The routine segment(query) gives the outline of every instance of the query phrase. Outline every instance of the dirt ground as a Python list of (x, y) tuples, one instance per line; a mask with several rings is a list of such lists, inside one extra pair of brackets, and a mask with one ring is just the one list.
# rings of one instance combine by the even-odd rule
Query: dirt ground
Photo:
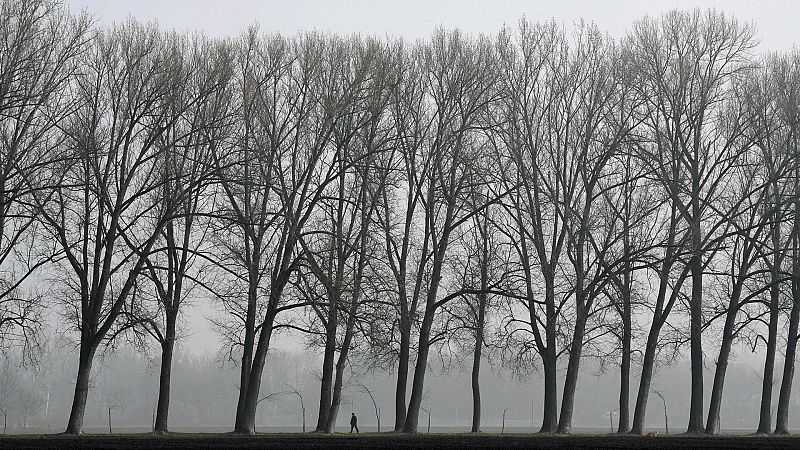
[(59, 435), (0, 436), (0, 448), (33, 449), (135, 449), (143, 448), (162, 449), (181, 449), (185, 448), (208, 449), (224, 448), (229, 449), (281, 448), (302, 449), (343, 449), (350, 448), (373, 449), (394, 448), (413, 449), (434, 448), (438, 450), (451, 449), (461, 450), (487, 448), (574, 449), (765, 449), (773, 448), (790, 449), (800, 448), (800, 436), (670, 436), (648, 437), (603, 435), (546, 436), (541, 435), (453, 434), (429, 434), (409, 435), (387, 434), (335, 435), (297, 434), (263, 434), (252, 436), (225, 434), (178, 434), (156, 436), (147, 434), (115, 435), (89, 435), (78, 437)]

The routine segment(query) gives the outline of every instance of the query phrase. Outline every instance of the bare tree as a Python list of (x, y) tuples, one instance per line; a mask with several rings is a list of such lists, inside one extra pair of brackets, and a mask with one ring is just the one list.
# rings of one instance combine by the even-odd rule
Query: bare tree
[[(593, 340), (591, 318), (599, 306), (598, 301), (615, 278), (611, 275), (632, 267), (625, 265), (633, 255), (627, 254), (614, 255), (610, 250), (622, 236), (617, 232), (618, 224), (616, 220), (602, 222), (609, 212), (596, 206), (595, 200), (617, 184), (609, 175), (616, 172), (616, 167), (609, 162), (620, 153), (624, 143), (631, 140), (631, 132), (638, 124), (635, 114), (638, 104), (628, 72), (629, 66), (611, 42), (605, 42), (596, 28), (588, 27), (577, 32), (570, 62), (574, 72), (568, 75), (562, 92), (575, 96), (573, 100), (558, 100), (564, 110), (557, 113), (565, 115), (565, 129), (577, 130), (574, 135), (564, 131), (562, 139), (563, 155), (559, 155), (557, 166), (566, 168), (560, 170), (555, 187), (545, 184), (545, 190), (551, 197), (555, 189), (563, 190), (565, 199), (575, 198), (574, 208), (571, 201), (557, 211), (567, 230), (567, 253), (574, 275), (574, 323), (558, 428), (560, 433), (568, 433), (570, 429), (581, 354), (585, 343)], [(568, 105), (573, 103), (578, 105), (573, 112)]]
[[(58, 277), (63, 284), (62, 296), (66, 320), (80, 333), (79, 343), (80, 351), (74, 398), (66, 433), (81, 434), (88, 392), (90, 373), (95, 353), (102, 343), (109, 343), (128, 326), (118, 319), (129, 309), (130, 301), (147, 258), (165, 226), (176, 210), (177, 202), (155, 201), (150, 193), (159, 189), (163, 180), (153, 175), (164, 146), (157, 145), (164, 132), (178, 120), (182, 111), (160, 107), (176, 84), (182, 84), (187, 72), (175, 63), (179, 59), (172, 48), (164, 48), (164, 35), (154, 28), (128, 23), (97, 34), (80, 76), (75, 78), (72, 90), (78, 105), (60, 128), (63, 133), (59, 150), (68, 157), (53, 170), (59, 175), (53, 192), (35, 192), (33, 202), (40, 210), (39, 218), (63, 253), (63, 269)], [(180, 185), (184, 195), (194, 189), (193, 185)]]
[(24, 346), (28, 357), (32, 356), (28, 350), (36, 345), (36, 331), (40, 322), (41, 294), (25, 285), (30, 276), (57, 255), (57, 248), (44, 239), (37, 222), (38, 206), (29, 198), (34, 194), (47, 197), (52, 184), (51, 168), (62, 162), (62, 155), (56, 150), (58, 139), (53, 132), (62, 122), (73, 106), (66, 93), (73, 76), (77, 73), (79, 59), (84, 53), (88, 36), (89, 19), (84, 16), (73, 18), (59, 2), (25, 0), (17, 2), (5, 1), (0, 4), (0, 27), (3, 31), (0, 37), (0, 275), (0, 349), (4, 352), (12, 345)]
[(422, 200), (422, 181), (431, 167), (420, 150), (428, 138), (430, 123), (425, 105), (424, 67), (420, 64), (412, 64), (415, 60), (407, 46), (399, 43), (390, 47), (398, 73), (396, 81), (389, 86), (391, 94), (390, 107), (398, 157), (391, 159), (396, 163), (387, 165), (387, 188), (383, 190), (380, 205), (377, 211), (385, 244), (385, 258), (391, 280), (397, 296), (395, 301), (396, 319), (390, 328), (399, 334), (397, 354), (397, 377), (395, 395), (395, 418), (394, 431), (401, 432), (407, 416), (406, 401), (408, 377), (411, 358), (412, 335), (421, 294), (424, 258), (418, 255), (427, 253), (429, 242), (424, 238), (419, 245), (419, 207)]
[(236, 293), (222, 295), (224, 308), (232, 314), (230, 322), (217, 322), (217, 328), (228, 337), (234, 348), (241, 348), (241, 379), (235, 431), (252, 434), (262, 374), (273, 330), (293, 326), (289, 323), (276, 323), (276, 317), (282, 312), (308, 305), (308, 302), (291, 302), (283, 293), (302, 261), (302, 250), (299, 240), (306, 224), (329, 185), (338, 178), (342, 153), (331, 144), (335, 126), (347, 117), (346, 107), (363, 93), (369, 61), (360, 61), (352, 68), (345, 52), (347, 47), (338, 39), (311, 34), (288, 40), (276, 36), (261, 38), (253, 28), (239, 42), (239, 89), (243, 96), (235, 146), (213, 154), (218, 167), (228, 167), (221, 174), (220, 184), (224, 201), (218, 206), (221, 222), (217, 237), (227, 256), (217, 263), (246, 285), (244, 300)]
[[(154, 428), (155, 432), (163, 433), (168, 431), (168, 422), (172, 359), (178, 334), (177, 324), (184, 305), (191, 296), (192, 288), (208, 284), (205, 276), (208, 250), (205, 240), (209, 232), (209, 223), (201, 219), (208, 209), (209, 166), (206, 162), (211, 156), (212, 149), (219, 146), (226, 130), (230, 100), (229, 80), (231, 75), (230, 48), (197, 37), (191, 42), (178, 39), (166, 45), (176, 47), (176, 55), (192, 76), (186, 82), (173, 87), (172, 96), (161, 108), (174, 111), (182, 111), (181, 116), (159, 137), (156, 146), (164, 146), (154, 176), (163, 179), (160, 188), (153, 192), (154, 200), (178, 205), (173, 216), (161, 230), (158, 243), (145, 260), (146, 276), (154, 285), (155, 311), (145, 303), (147, 295), (140, 293), (140, 298), (132, 301), (142, 305), (140, 310), (130, 311), (130, 321), (143, 324), (141, 328), (157, 341), (161, 349), (161, 359), (158, 400)], [(184, 186), (191, 186), (188, 192), (184, 191)]]
[[(501, 81), (505, 95), (501, 97), (498, 112), (501, 119), (496, 128), (502, 171), (508, 175), (504, 181), (507, 190), (519, 186), (519, 190), (514, 190), (506, 207), (513, 220), (515, 235), (511, 236), (523, 275), (524, 297), (522, 315), (512, 313), (505, 328), (509, 329), (509, 337), (519, 341), (520, 356), (524, 361), (532, 348), (540, 357), (544, 374), (544, 396), (541, 432), (551, 433), (556, 431), (558, 418), (557, 395), (558, 324), (561, 307), (557, 295), (556, 276), (565, 245), (566, 230), (554, 209), (568, 204), (560, 189), (554, 189), (555, 197), (548, 197), (544, 191), (542, 177), (553, 176), (553, 167), (548, 165), (547, 155), (542, 149), (549, 138), (548, 125), (559, 91), (558, 85), (559, 71), (566, 56), (566, 36), (553, 23), (533, 25), (521, 20), (517, 36), (507, 31), (501, 33), (498, 44), (501, 66), (508, 68), (501, 73)], [(544, 285), (544, 292), (537, 292), (537, 268)]]
[(457, 295), (451, 294), (443, 297), (439, 295), (445, 259), (453, 231), (487, 205), (471, 205), (469, 194), (482, 179), (477, 172), (481, 152), (489, 152), (487, 143), (478, 120), (494, 98), (494, 51), (486, 39), (468, 40), (458, 32), (436, 32), (430, 45), (416, 49), (418, 61), (426, 68), (426, 89), (433, 106), (431, 143), (422, 150), (429, 168), (421, 182), (424, 225), (424, 240), (420, 275), (425, 277), (425, 299), (418, 341), (417, 356), (410, 399), (403, 431), (411, 434), (417, 431), (417, 424), (423, 395), (424, 381), (431, 346), (445, 337), (446, 333), (431, 333), (438, 309)]
[(462, 224), (454, 241), (454, 247), (450, 253), (449, 262), (457, 298), (442, 307), (446, 313), (443, 331), (449, 335), (442, 343), (442, 351), (461, 362), (461, 358), (468, 358), (470, 362), (470, 377), (472, 397), (472, 421), (471, 432), (479, 432), (481, 421), (481, 400), (480, 377), (483, 361), (493, 362), (492, 353), (485, 354), (483, 350), (496, 348), (497, 344), (492, 339), (496, 322), (496, 312), (502, 299), (519, 298), (511, 288), (512, 280), (519, 274), (514, 273), (515, 268), (511, 262), (513, 250), (506, 240), (504, 211), (498, 205), (490, 205), (495, 195), (490, 188), (500, 186), (495, 182), (489, 182), (483, 191), (472, 192), (474, 205), (489, 205), (472, 216), (471, 220)]
[(800, 124), (800, 55), (795, 51), (789, 55), (775, 60), (772, 67), (775, 79), (775, 92), (778, 108), (775, 117), (785, 124), (785, 148), (790, 157), (788, 206), (791, 210), (790, 234), (787, 247), (787, 257), (791, 258), (790, 284), (791, 306), (787, 333), (783, 372), (777, 408), (775, 434), (789, 434), (788, 422), (792, 384), (800, 325), (800, 213), (800, 160), (798, 156)]
[(728, 84), (745, 69), (749, 52), (755, 44), (752, 27), (745, 26), (716, 12), (696, 10), (692, 12), (672, 11), (657, 21), (650, 19), (638, 22), (633, 29), (631, 40), (642, 75), (640, 85), (645, 91), (643, 97), (648, 99), (648, 127), (652, 134), (652, 148), (644, 157), (662, 183), (671, 203), (677, 210), (678, 216), (687, 229), (689, 258), (687, 266), (692, 283), (689, 305), (692, 388), (688, 432), (697, 433), (703, 431), (703, 358), (702, 351), (703, 297), (703, 271), (710, 261), (710, 251), (726, 226), (727, 213), (714, 210), (713, 206), (725, 188), (727, 175), (744, 149), (739, 143), (741, 128), (727, 129), (718, 125), (715, 119), (721, 104), (729, 94)]
[(316, 289), (314, 281), (301, 276), (303, 287), (308, 288), (307, 298), (321, 300), (318, 305), (312, 299), (312, 311), (324, 328), (324, 350), (320, 398), (320, 410), (316, 431), (333, 432), (341, 398), (345, 367), (363, 307), (363, 283), (369, 259), (374, 253), (374, 241), (370, 237), (373, 219), (386, 179), (387, 164), (382, 160), (393, 157), (385, 151), (390, 137), (385, 111), (387, 105), (390, 68), (385, 57), (380, 55), (382, 48), (377, 41), (351, 41), (348, 58), (353, 58), (356, 65), (359, 60), (373, 61), (367, 80), (368, 87), (364, 97), (346, 106), (349, 116), (335, 126), (332, 142), (341, 156), (338, 163), (337, 180), (328, 187), (330, 191), (319, 204), (315, 225), (300, 235), (300, 240), (309, 269), (322, 289)]

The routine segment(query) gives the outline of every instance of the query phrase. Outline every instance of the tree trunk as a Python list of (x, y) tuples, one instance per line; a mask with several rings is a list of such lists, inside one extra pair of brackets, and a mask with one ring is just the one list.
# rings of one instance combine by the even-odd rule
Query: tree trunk
[(402, 316), (400, 324), (400, 346), (397, 379), (395, 397), (395, 420), (394, 431), (399, 432), (403, 430), (406, 418), (406, 396), (409, 366), (410, 352), (410, 320)]
[(587, 198), (580, 224), (580, 231), (578, 235), (574, 261), (575, 273), (575, 301), (576, 305), (574, 330), (569, 349), (568, 365), (563, 389), (561, 409), (558, 427), (558, 432), (564, 434), (570, 433), (574, 407), (575, 393), (577, 385), (582, 350), (585, 334), (585, 327), (592, 304), (592, 298), (588, 296), (585, 290), (586, 273), (584, 263), (584, 248), (588, 231), (587, 219), (590, 213), (590, 200), (592, 196), (591, 183), (587, 188), (586, 194)]
[(426, 297), (426, 305), (419, 337), (419, 343), (412, 387), (412, 392), (403, 431), (407, 433), (417, 433), (419, 413), (423, 397), (424, 382), (430, 345), (430, 335), (436, 309), (436, 303), (442, 275), (442, 271), (445, 255), (449, 240), (453, 204), (449, 203), (442, 234), (433, 261), (429, 288)]
[(176, 320), (177, 311), (173, 310), (168, 310), (166, 314), (166, 328), (162, 350), (159, 383), (159, 392), (154, 430), (155, 432), (162, 433), (168, 432), (168, 419), (170, 398), (171, 378), (171, 372), (176, 334)]
[(628, 298), (623, 300), (623, 327), (622, 350), (622, 358), (620, 368), (619, 416), (617, 433), (626, 433), (630, 431), (629, 413), (630, 393), (631, 346), (632, 331), (631, 326), (630, 293), (622, 296)]
[(484, 291), (476, 296), (478, 302), (477, 321), (475, 331), (475, 344), (473, 358), (473, 364), (471, 378), (473, 402), (473, 412), (471, 432), (476, 433), (480, 431), (481, 411), (480, 380), (480, 369), (484, 339), (485, 320), (488, 296), (485, 292), (488, 287), (489, 254), (488, 241), (488, 211), (483, 218), (483, 222), (478, 222), (480, 230), (482, 250), (480, 263), (481, 277), (481, 290)]
[(759, 424), (756, 433), (761, 433), (766, 434), (771, 432), (771, 422), (772, 392), (774, 380), (774, 369), (777, 341), (777, 337), (779, 314), (779, 292), (777, 267), (773, 267), (772, 285), (770, 288), (771, 297), (770, 302), (769, 323), (767, 345), (767, 349), (762, 380), (762, 393), (760, 407)]
[(634, 418), (631, 433), (639, 435), (643, 434), (644, 430), (644, 423), (647, 405), (650, 389), (660, 329), (660, 325), (654, 320), (650, 330), (646, 344), (645, 353), (643, 359), (641, 375), (634, 414)]
[(673, 294), (668, 302), (666, 299), (669, 277), (674, 261), (674, 248), (677, 220), (676, 216), (677, 212), (676, 206), (672, 203), (670, 223), (668, 233), (666, 251), (658, 274), (660, 279), (655, 310), (647, 338), (634, 414), (634, 418), (631, 433), (639, 435), (643, 434), (646, 411), (661, 328), (665, 322), (672, 307), (676, 290), (680, 289), (684, 279), (682, 275), (679, 283), (673, 287)]
[[(690, 414), (687, 433), (703, 433), (703, 366), (702, 343), (702, 262), (697, 247), (690, 261), (691, 266), (692, 290), (690, 304), (690, 341), (691, 363), (691, 385)], [(699, 242), (699, 229), (694, 234)]]
[(329, 308), (323, 364), (321, 380), (319, 410), (318, 420), (315, 431), (318, 432), (325, 432), (332, 401), (332, 389), (334, 364), (336, 345), (336, 318), (334, 316), (338, 314), (335, 308)]
[(569, 357), (562, 397), (562, 403), (558, 426), (558, 433), (567, 434), (571, 432), (571, 423), (574, 407), (575, 394), (579, 372), (580, 360), (582, 349), (586, 318), (584, 312), (579, 311), (577, 315), (573, 337), (570, 347)]
[(720, 413), (724, 384), (729, 357), (732, 346), (733, 336), (733, 332), (738, 311), (738, 304), (741, 292), (741, 283), (737, 282), (732, 293), (724, 326), (721, 346), (717, 360), (714, 380), (712, 389), (706, 428), (705, 430), (706, 434), (715, 434), (720, 427)]
[(327, 420), (324, 427), (324, 431), (327, 433), (331, 433), (335, 431), (336, 420), (338, 415), (338, 411), (341, 403), (341, 397), (346, 357), (340, 357), (336, 365), (336, 372), (332, 395), (330, 408), (327, 416)]
[(245, 396), (241, 414), (237, 415), (236, 422), (235, 432), (245, 434), (255, 434), (255, 418), (259, 397), (260, 388), (263, 371), (265, 365), (267, 352), (269, 348), (273, 328), (274, 314), (268, 311), (261, 327), (258, 344), (255, 351), (250, 372), (248, 376), (249, 382), (246, 387), (243, 387)]
[(243, 346), (243, 352), (241, 361), (239, 391), (234, 429), (238, 432), (245, 432), (240, 430), (246, 430), (246, 424), (242, 422), (245, 416), (245, 406), (252, 368), (253, 355), (255, 344), (256, 312), (258, 275), (252, 265), (248, 274), (249, 281), (248, 296), (248, 308), (246, 313), (245, 326), (245, 334)]
[(83, 426), (85, 410), (87, 402), (89, 388), (90, 376), (95, 348), (87, 342), (88, 338), (82, 337), (80, 347), (79, 362), (72, 406), (65, 434), (79, 435), (83, 434)]
[[(338, 359), (336, 363), (336, 371), (330, 408), (325, 426), (325, 432), (330, 433), (334, 431), (338, 414), (338, 410), (341, 403), (343, 380), (345, 367), (355, 331), (357, 308), (359, 303), (360, 281), (361, 274), (363, 273), (363, 261), (359, 269), (358, 279), (355, 283), (354, 292), (348, 313), (344, 338)], [(365, 259), (362, 254), (362, 261)]]
[(429, 349), (429, 338), (433, 320), (433, 311), (430, 307), (424, 317), (419, 339), (419, 346), (412, 384), (412, 392), (403, 429), (403, 433), (416, 433), (417, 429), (420, 409), (423, 398), (424, 380), (426, 372)]
[(789, 327), (785, 352), (783, 374), (778, 402), (775, 433), (778, 434), (789, 434), (788, 421), (789, 414), (790, 400), (798, 339), (798, 327), (800, 320), (800, 274), (798, 270), (799, 264), (795, 262), (794, 276), (792, 281), (793, 301), (789, 322)]
[(544, 375), (544, 384), (543, 417), (539, 433), (553, 433), (557, 432), (558, 416), (557, 385), (557, 363), (556, 340), (556, 327), (555, 298), (554, 279), (550, 276), (545, 276), (546, 300), (546, 314), (545, 333), (546, 347), (542, 355), (542, 360)]
[(557, 429), (558, 414), (557, 403), (557, 360), (554, 349), (549, 346), (542, 358), (544, 375), (544, 388), (543, 415), (542, 424), (539, 433), (554, 433)]
[[(789, 434), (788, 421), (793, 377), (798, 339), (798, 329), (800, 325), (800, 254), (800, 238), (796, 233), (792, 239), (793, 254), (791, 287), (793, 304), (790, 314), (786, 348), (784, 362), (783, 374), (778, 402), (775, 434)], [(800, 207), (800, 202), (795, 201), (795, 229), (800, 228), (800, 216), (796, 215)], [(797, 192), (795, 192), (796, 197), (800, 198)]]
[[(632, 312), (631, 301), (632, 279), (630, 232), (630, 195), (626, 195), (624, 206), (625, 213), (623, 224), (623, 254), (625, 258), (623, 277), (621, 285), (621, 293), (622, 307), (621, 311), (623, 328), (622, 339), (622, 351), (620, 369), (619, 416), (617, 433), (621, 434), (630, 432), (630, 381), (632, 334)], [(626, 179), (630, 178), (626, 168)]]
[(471, 432), (476, 433), (480, 431), (481, 411), (481, 407), (480, 384), (479, 380), (482, 350), (482, 332), (475, 331), (479, 333), (476, 339), (473, 358), (473, 362), (471, 376), (472, 393), (473, 401), (473, 411)]

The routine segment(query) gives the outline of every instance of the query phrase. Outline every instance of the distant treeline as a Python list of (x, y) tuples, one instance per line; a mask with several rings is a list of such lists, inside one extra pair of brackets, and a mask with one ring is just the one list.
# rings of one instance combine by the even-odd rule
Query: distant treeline
[[(689, 433), (717, 433), (731, 349), (744, 344), (763, 353), (758, 433), (787, 433), (800, 313), (800, 53), (757, 55), (755, 29), (715, 11), (675, 11), (635, 22), (626, 36), (616, 41), (593, 25), (520, 22), (489, 37), (442, 29), (413, 44), (401, 40), (310, 32), (288, 37), (253, 28), (227, 40), (177, 33), (133, 21), (102, 28), (48, 0), (0, 0), (0, 336), (5, 352), (20, 351), (31, 364), (38, 357), (43, 311), (55, 311), (78, 344), (78, 364), (66, 433), (81, 434), (95, 360), (122, 342), (159, 348), (161, 356), (154, 430), (167, 432), (173, 356), (189, 308), (201, 298), (212, 298), (213, 326), (226, 343), (222, 353), (238, 365), (236, 410), (231, 422), (236, 433), (254, 433), (272, 338), (284, 330), (305, 336), (308, 348), (322, 353), (318, 399), (316, 431), (332, 432), (353, 368), (389, 369), (397, 374), (393, 430), (416, 433), (426, 394), (425, 374), (430, 364), (471, 364), (473, 432), (481, 429), (480, 364), (485, 358), (524, 374), (539, 370), (543, 380), (541, 433), (570, 433), (582, 361), (619, 366), (618, 432), (642, 434), (655, 366), (690, 353)], [(703, 369), (715, 363), (710, 402), (705, 412)]]

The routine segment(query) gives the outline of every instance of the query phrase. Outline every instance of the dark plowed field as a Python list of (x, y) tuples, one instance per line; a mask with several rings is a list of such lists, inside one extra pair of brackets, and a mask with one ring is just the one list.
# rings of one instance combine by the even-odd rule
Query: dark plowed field
[(418, 435), (413, 436), (389, 434), (356, 436), (352, 435), (270, 434), (247, 436), (220, 434), (174, 434), (163, 436), (137, 434), (108, 436), (96, 435), (77, 437), (58, 435), (0, 437), (0, 448), (37, 449), (131, 449), (149, 448), (156, 449), (254, 449), (258, 448), (329, 449), (361, 448), (366, 449), (401, 448), (408, 449), (434, 448), (438, 450), (451, 449), (506, 448), (557, 449), (765, 449), (771, 448), (792, 449), (800, 448), (800, 437), (744, 436), (674, 436), (644, 437), (601, 435), (550, 436), (528, 435), (504, 435), (486, 434), (482, 435), (448, 434)]

